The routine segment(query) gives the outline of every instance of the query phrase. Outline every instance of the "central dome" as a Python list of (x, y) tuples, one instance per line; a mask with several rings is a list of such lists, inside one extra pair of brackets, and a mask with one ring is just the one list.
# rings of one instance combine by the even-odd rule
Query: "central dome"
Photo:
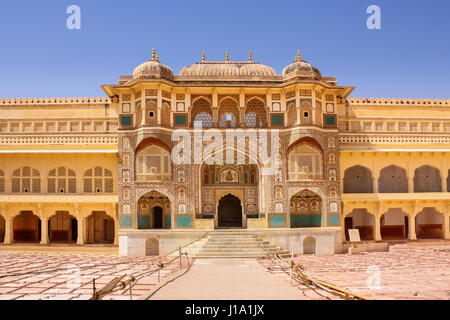
[(201, 62), (183, 68), (179, 74), (181, 76), (198, 78), (202, 77), (221, 78), (270, 78), (276, 76), (275, 70), (268, 66), (253, 62), (240, 62), (218, 61), (217, 62), (211, 61), (206, 62)]

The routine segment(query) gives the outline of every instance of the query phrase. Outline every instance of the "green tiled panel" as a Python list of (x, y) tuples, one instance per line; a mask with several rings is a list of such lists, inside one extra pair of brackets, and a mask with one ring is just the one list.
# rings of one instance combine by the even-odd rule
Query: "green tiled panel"
[(177, 227), (184, 227), (184, 228), (188, 227), (192, 227), (192, 216), (188, 216), (178, 215), (176, 219), (177, 223)]
[(329, 225), (339, 225), (340, 223), (339, 218), (339, 214), (330, 214), (328, 215), (329, 221)]
[(282, 115), (272, 115), (272, 124), (275, 125), (282, 125), (283, 123), (283, 119)]
[(285, 225), (284, 215), (271, 215), (269, 219), (269, 225), (272, 227), (284, 227)]
[(171, 216), (164, 216), (164, 227), (167, 228), (171, 228)]
[(131, 116), (122, 116), (121, 119), (121, 125), (123, 126), (127, 126), (131, 125), (131, 118), (132, 120)]
[(132, 217), (130, 216), (122, 216), (124, 215), (120, 216), (120, 226), (124, 228), (128, 228), (132, 227)]
[(290, 217), (291, 223), (291, 227), (301, 227), (316, 226), (320, 226), (321, 224), (321, 215), (319, 214), (312, 214), (310, 215), (291, 215)]
[(175, 124), (178, 125), (185, 125), (187, 121), (186, 120), (186, 116), (184, 115), (176, 115), (175, 118)]
[(325, 116), (326, 124), (327, 125), (335, 125), (335, 116)]
[(138, 216), (138, 228), (141, 229), (146, 229), (150, 228), (150, 217), (148, 216)]

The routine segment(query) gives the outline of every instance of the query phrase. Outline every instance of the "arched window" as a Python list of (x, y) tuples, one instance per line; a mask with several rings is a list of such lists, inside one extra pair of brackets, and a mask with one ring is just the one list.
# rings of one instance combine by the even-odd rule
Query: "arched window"
[(59, 168), (51, 170), (48, 175), (48, 179), (47, 192), (50, 193), (76, 193), (76, 180), (75, 173), (73, 170), (63, 167), (59, 167)]
[(378, 181), (379, 189), (379, 193), (408, 193), (408, 184), (406, 172), (403, 168), (398, 167), (394, 165), (392, 165), (382, 169), (380, 172), (380, 176)]
[(145, 120), (145, 124), (149, 125), (153, 125), (157, 124), (157, 106), (155, 102), (154, 101), (150, 101), (150, 102), (146, 104)]
[(450, 192), (450, 170), (448, 170), (447, 185), (447, 192)]
[(442, 182), (439, 169), (426, 165), (415, 170), (414, 181), (414, 192), (442, 192)]
[(86, 193), (113, 193), (113, 178), (112, 173), (110, 170), (99, 167), (95, 167), (95, 168), (87, 170), (84, 175), (83, 180), (83, 191)]
[(135, 121), (134, 126), (138, 127), (141, 126), (142, 122), (142, 113), (141, 102), (139, 102), (136, 104), (135, 111)]
[(206, 112), (201, 112), (196, 115), (194, 120), (194, 124), (197, 122), (201, 122), (202, 126), (202, 128), (211, 128), (212, 126), (212, 115)]
[(373, 180), (372, 175), (370, 170), (361, 166), (357, 165), (352, 167), (345, 170), (344, 175), (344, 193), (373, 193)]
[[(191, 112), (192, 126), (194, 125), (194, 121), (202, 121), (202, 127), (212, 127), (212, 109), (208, 100), (202, 97), (199, 98), (193, 102)], [(200, 116), (198, 119), (197, 116)]]
[(170, 117), (171, 119), (170, 107), (168, 103), (167, 102), (163, 102), (162, 104), (161, 115), (161, 124), (164, 126), (170, 126)]
[(150, 145), (137, 152), (136, 158), (136, 181), (166, 181), (171, 179), (171, 170), (170, 155), (167, 150), (156, 145)]
[(224, 128), (229, 127), (236, 128), (239, 124), (239, 113), (238, 104), (236, 100), (230, 97), (227, 97), (220, 101), (218, 112), (219, 116), (219, 127)]
[(12, 183), (12, 193), (41, 193), (41, 188), (40, 184), (41, 182), (40, 178), (40, 174), (38, 170), (28, 167), (24, 167), (17, 169), (13, 172)]
[(303, 102), (302, 102), (300, 106), (301, 124), (304, 125), (308, 125), (312, 124), (312, 110), (311, 103), (305, 101)]
[(322, 152), (318, 147), (306, 142), (300, 143), (291, 150), (288, 155), (289, 163), (288, 169), (289, 171), (289, 180), (295, 181), (302, 180), (323, 180), (323, 156)]
[(4, 173), (1, 169), (0, 172), (0, 193), (4, 193), (5, 191), (5, 180)]
[(245, 121), (246, 127), (251, 128), (259, 128), (266, 127), (267, 123), (267, 114), (265, 106), (263, 102), (256, 98), (252, 98), (247, 104), (245, 111)]
[(320, 101), (316, 101), (315, 119), (315, 124), (321, 126), (322, 126), (322, 105)]
[(297, 122), (297, 113), (296, 106), (294, 102), (290, 102), (287, 108), (287, 126), (292, 126), (296, 124)]

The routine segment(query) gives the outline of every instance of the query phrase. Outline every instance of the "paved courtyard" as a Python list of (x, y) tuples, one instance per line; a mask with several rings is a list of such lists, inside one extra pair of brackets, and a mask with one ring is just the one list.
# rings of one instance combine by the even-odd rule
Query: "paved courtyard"
[(425, 247), (402, 245), (390, 246), (391, 252), (380, 252), (362, 253), (358, 255), (350, 255), (346, 254), (330, 256), (323, 256), (303, 255), (295, 258), (296, 263), (301, 263), (309, 274), (319, 279), (330, 282), (341, 287), (360, 294), (378, 299), (433, 299), (450, 300), (450, 245)]
[(167, 300), (171, 299), (182, 300), (287, 300), (297, 300), (326, 299), (327, 296), (331, 297), (331, 295), (323, 293), (320, 294), (306, 287), (299, 285), (292, 286), (284, 277), (268, 273), (263, 266), (258, 263), (256, 259), (242, 258), (226, 258), (224, 259), (200, 259), (195, 261), (190, 271), (176, 280), (167, 284), (155, 293), (150, 299), (155, 300)]
[[(0, 300), (87, 300), (92, 297), (93, 289), (93, 279), (95, 279), (96, 289), (100, 289), (114, 278), (126, 274), (138, 274), (151, 268), (159, 262), (159, 257), (146, 257), (132, 258), (109, 255), (50, 253), (8, 252), (0, 252)], [(131, 289), (134, 300), (158, 285), (158, 273), (144, 277)], [(122, 290), (104, 298), (104, 300), (130, 300), (130, 290)], [(171, 263), (167, 268), (161, 271), (160, 276), (162, 280), (169, 274), (179, 269), (179, 263)], [(187, 261), (183, 261), (183, 267), (187, 266)]]
[[(354, 292), (377, 299), (450, 299), (450, 245), (434, 246), (420, 246), (394, 245), (389, 252), (376, 252), (353, 255), (346, 254), (330, 256), (302, 255), (295, 258), (296, 263), (301, 263), (309, 274)], [(159, 261), (159, 257), (144, 257), (134, 258), (122, 257), (112, 254), (93, 254), (94, 248), (79, 248), (79, 253), (87, 250), (90, 254), (68, 253), (66, 248), (62, 248), (60, 253), (55, 253), (59, 248), (41, 247), (39, 252), (13, 252), (21, 250), (20, 246), (0, 247), (0, 300), (52, 300), (88, 300), (93, 294), (93, 278), (97, 289), (101, 288), (115, 277), (127, 274), (139, 274), (155, 266)], [(251, 299), (263, 300), (272, 299), (295, 300), (315, 299), (314, 300), (338, 298), (324, 291), (310, 289), (299, 284), (290, 285), (288, 275), (275, 267), (270, 273), (264, 267), (268, 260), (258, 262), (254, 259), (199, 259), (194, 261), (191, 269), (186, 274), (187, 262), (184, 257), (181, 271), (177, 260), (160, 273), (161, 282), (158, 282), (158, 273), (143, 277), (132, 289), (133, 299), (141, 299), (153, 292), (168, 280), (175, 279), (157, 290), (151, 299)], [(130, 300), (130, 291), (126, 289), (105, 297), (104, 300)], [(101, 249), (106, 251), (115, 249), (107, 248)]]

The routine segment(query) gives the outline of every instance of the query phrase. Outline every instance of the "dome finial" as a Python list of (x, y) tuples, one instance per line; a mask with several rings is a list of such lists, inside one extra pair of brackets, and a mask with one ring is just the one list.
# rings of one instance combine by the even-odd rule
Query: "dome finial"
[(155, 60), (155, 48), (153, 48), (152, 51), (152, 60)]
[(159, 62), (159, 56), (157, 54), (156, 58), (156, 62)]
[(301, 58), (300, 51), (298, 48), (296, 61), (299, 62), (301, 61)]
[(229, 55), (227, 50), (226, 52), (226, 62), (230, 61), (229, 60)]
[(252, 62), (252, 52), (253, 51), (249, 50), (249, 62)]
[(202, 62), (205, 62), (205, 51), (202, 51)]

